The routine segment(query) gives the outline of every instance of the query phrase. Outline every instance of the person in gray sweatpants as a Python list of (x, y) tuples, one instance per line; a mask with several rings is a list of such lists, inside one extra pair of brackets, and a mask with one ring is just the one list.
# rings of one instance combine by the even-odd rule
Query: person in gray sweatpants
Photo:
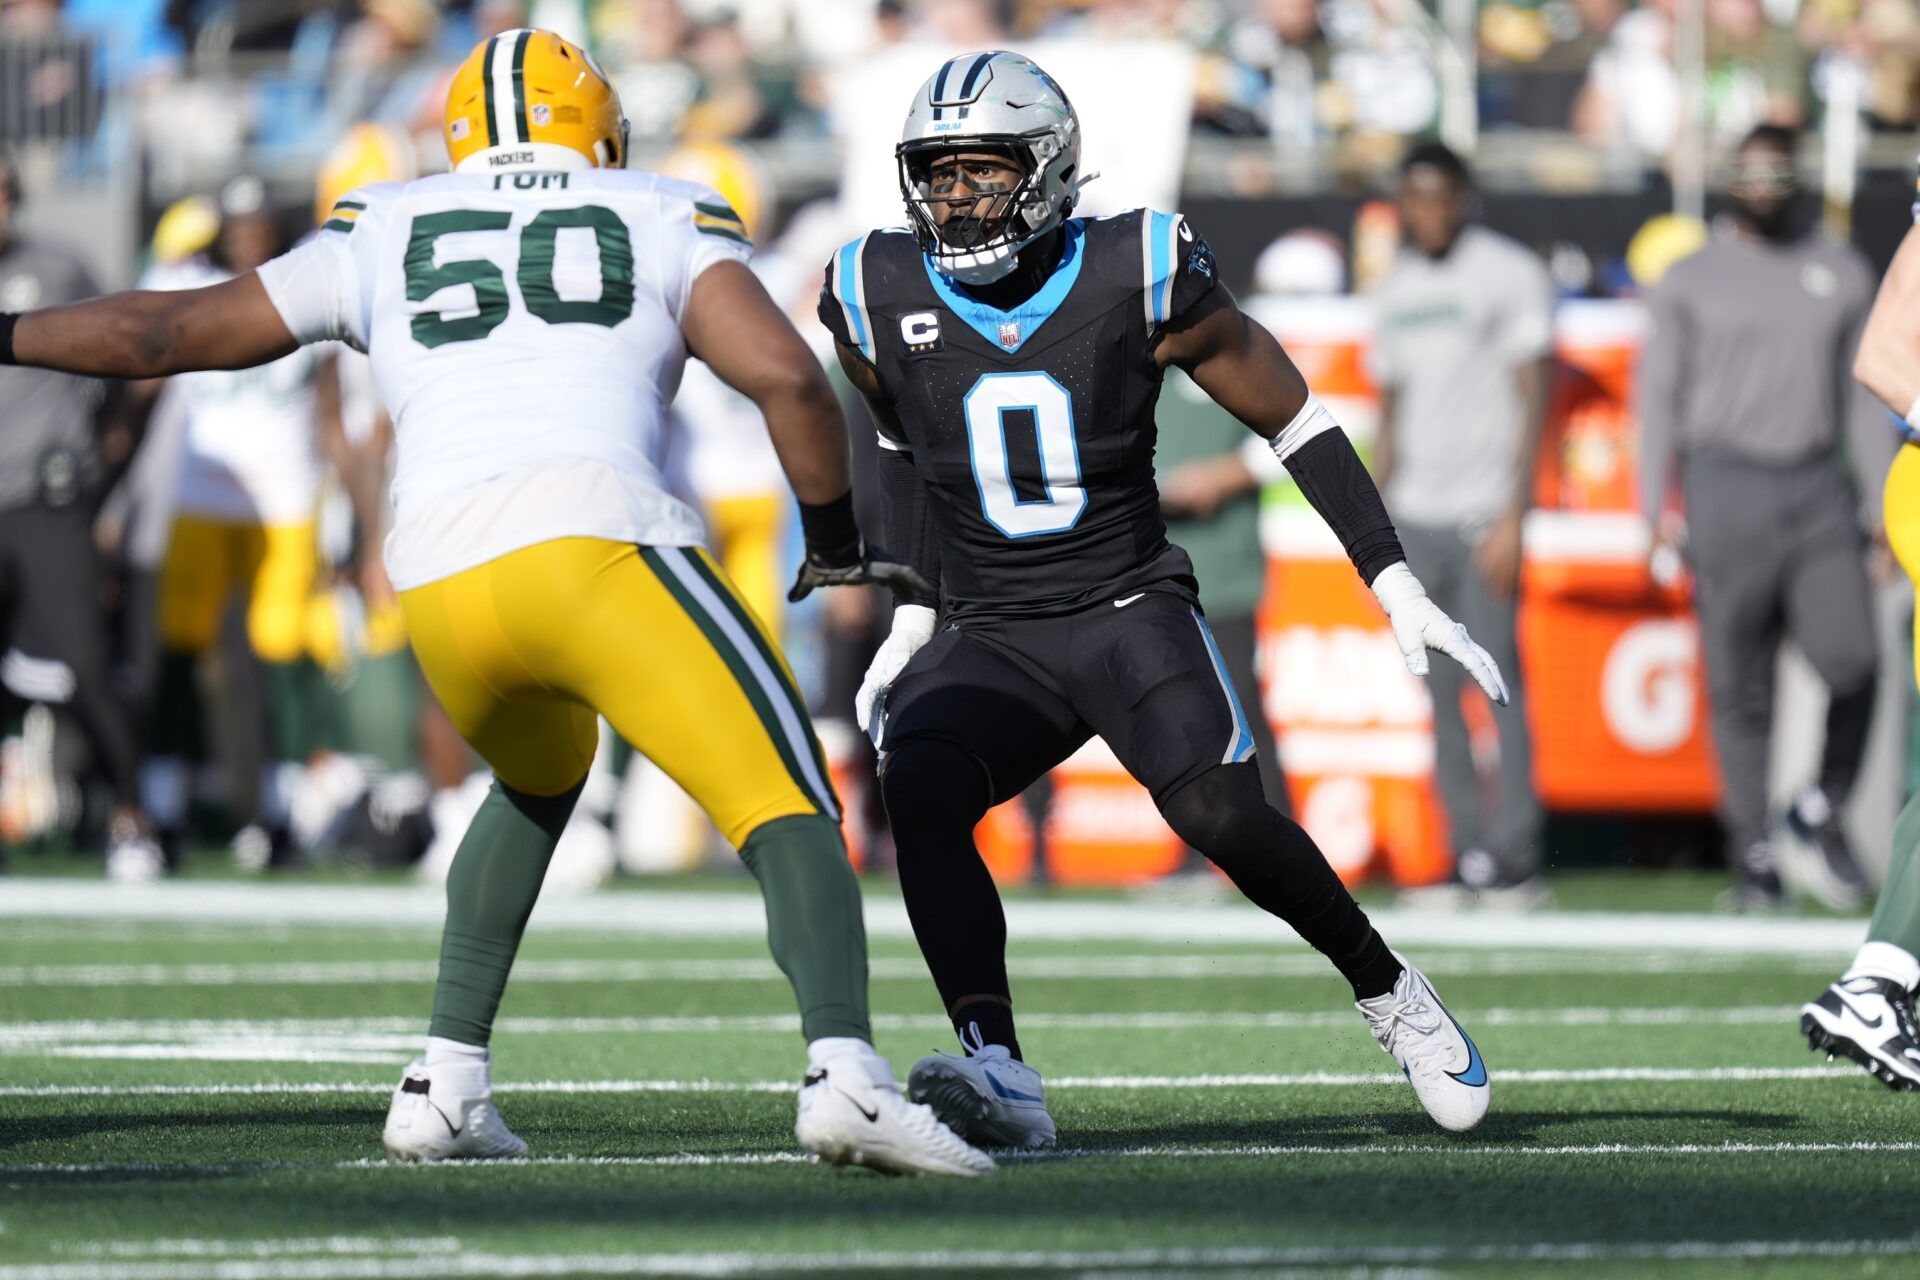
[[(1877, 663), (1859, 473), (1873, 494), (1897, 444), (1885, 413), (1849, 373), (1875, 289), (1872, 272), (1857, 252), (1810, 231), (1802, 206), (1791, 132), (1763, 125), (1738, 146), (1725, 190), (1731, 210), (1705, 248), (1672, 267), (1649, 300), (1653, 326), (1637, 371), (1644, 513), (1654, 530), (1656, 566), (1684, 547), (1694, 573), (1715, 745), (1722, 779), (1721, 814), (1737, 879), (1723, 905), (1740, 910), (1771, 910), (1784, 900), (1783, 873), (1794, 886), (1841, 910), (1861, 906), (1869, 889), (1838, 821), (1864, 756), (1875, 694)], [(1789, 636), (1831, 691), (1818, 778), (1790, 803), (1775, 838), (1766, 800), (1776, 658)], [(1685, 518), (1666, 507), (1677, 468)]]
[(1540, 872), (1542, 810), (1534, 784), (1525, 686), (1516, 637), (1522, 529), (1544, 417), (1553, 339), (1553, 289), (1545, 267), (1528, 248), (1467, 220), (1475, 200), (1471, 177), (1460, 157), (1438, 143), (1414, 147), (1403, 162), (1398, 201), (1410, 244), (1372, 295), (1376, 320), (1370, 370), (1383, 398), (1375, 471), (1410, 564), (1436, 602), (1483, 643), (1509, 682), (1510, 702), (1491, 709), (1499, 740), (1499, 767), (1488, 806), (1461, 710), (1462, 674), (1435, 666), (1428, 682), (1433, 702), (1435, 770), (1456, 859), (1453, 881), (1407, 898), (1422, 905), (1534, 906), (1547, 898)]

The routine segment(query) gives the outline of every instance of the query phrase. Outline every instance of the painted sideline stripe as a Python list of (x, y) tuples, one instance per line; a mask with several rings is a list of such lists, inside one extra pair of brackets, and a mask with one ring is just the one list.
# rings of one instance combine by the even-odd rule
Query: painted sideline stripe
[[(0, 1023), (0, 1048), (30, 1048), (49, 1043), (94, 1043), (127, 1040), (188, 1040), (215, 1037), (238, 1041), (322, 1037), (357, 1048), (414, 1047), (425, 1025), (418, 1017), (255, 1020), (91, 1020)], [(1474, 1010), (1468, 1020), (1474, 1026), (1579, 1026), (1716, 1024), (1760, 1024), (1793, 1019), (1799, 1005), (1533, 1008), (1493, 1008)], [(1073, 1013), (1023, 1012), (1019, 1024), (1035, 1029), (1126, 1030), (1193, 1028), (1318, 1028), (1358, 1025), (1353, 1010), (1302, 1011)], [(792, 1014), (572, 1017), (507, 1017), (496, 1020), (495, 1031), (528, 1034), (642, 1034), (729, 1031), (789, 1031), (799, 1029), (800, 1019)], [(943, 1015), (880, 1015), (871, 1018), (875, 1029), (897, 1031), (947, 1028), (951, 1024)]]
[[(1633, 952), (1741, 952), (1845, 955), (1864, 938), (1866, 920), (1768, 920), (1700, 914), (1549, 912), (1530, 915), (1456, 914), (1385, 909), (1369, 914), (1398, 947), (1450, 946), (1474, 949), (1527, 947)], [(437, 927), (445, 917), (444, 892), (434, 887), (175, 883), (123, 887), (79, 878), (11, 881), (0, 899), (0, 918), (72, 917), (85, 919), (280, 922), (350, 925), (399, 921)], [(1292, 932), (1268, 914), (1245, 904), (1199, 905), (1133, 900), (1121, 902), (1008, 902), (1009, 932), (1022, 940), (1115, 938), (1133, 941), (1292, 942)], [(764, 936), (765, 918), (760, 899), (750, 894), (635, 890), (542, 898), (532, 917), (545, 929), (593, 929), (626, 934)], [(869, 895), (865, 915), (869, 936), (911, 937), (904, 906), (892, 896)]]
[[(1703, 1068), (1627, 1067), (1576, 1069), (1519, 1069), (1493, 1072), (1502, 1084), (1550, 1084), (1640, 1082), (1749, 1082), (1851, 1077), (1860, 1074), (1859, 1067), (1812, 1066), (1808, 1067), (1729, 1067)], [(0, 1086), (0, 1097), (168, 1096), (383, 1094), (392, 1091), (392, 1084), (364, 1082), (261, 1082), (229, 1084), (53, 1084)], [(1048, 1079), (1048, 1087), (1103, 1089), (1374, 1086), (1404, 1084), (1401, 1073), (1315, 1073), (1102, 1076), (1059, 1076)], [(750, 1093), (792, 1094), (800, 1087), (792, 1080), (722, 1081), (707, 1079), (628, 1079), (624, 1080), (552, 1080), (494, 1083), (494, 1092), (543, 1094)]]
[[(316, 985), (433, 982), (438, 962), (429, 960), (155, 964), (45, 964), (0, 966), (0, 986), (141, 986)], [(1041, 956), (1012, 959), (1011, 966), (1021, 979), (1214, 979), (1231, 977), (1330, 978), (1331, 966), (1315, 953), (1182, 956)], [(1769, 964), (1766, 956), (1684, 954), (1635, 956), (1589, 953), (1468, 952), (1420, 957), (1418, 967), (1432, 976), (1535, 976), (1555, 974), (1644, 974), (1728, 972)], [(786, 981), (769, 958), (681, 960), (522, 960), (513, 967), (514, 983), (685, 982)], [(919, 958), (881, 958), (869, 962), (873, 980), (925, 981), (928, 970)], [(1822, 974), (1839, 971), (1832, 958), (1816, 956), (1783, 961), (1795, 971)]]
[[(224, 1280), (403, 1280), (413, 1277), (609, 1275), (733, 1277), (795, 1272), (1060, 1270), (1307, 1267), (1512, 1262), (1659, 1261), (1907, 1256), (1920, 1252), (1920, 1237), (1863, 1239), (1607, 1241), (1470, 1245), (1238, 1247), (1104, 1250), (848, 1251), (832, 1253), (716, 1253), (532, 1254), (471, 1251), (453, 1255), (410, 1254), (389, 1259), (340, 1257), (223, 1262), (216, 1273)], [(204, 1264), (174, 1262), (0, 1264), (0, 1280), (176, 1280), (205, 1276)]]

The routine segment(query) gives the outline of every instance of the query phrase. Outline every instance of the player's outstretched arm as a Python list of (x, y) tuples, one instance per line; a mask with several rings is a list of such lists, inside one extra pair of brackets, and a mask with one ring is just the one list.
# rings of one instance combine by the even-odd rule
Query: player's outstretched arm
[(751, 271), (740, 261), (715, 262), (696, 277), (681, 321), (689, 351), (707, 364), (724, 382), (753, 401), (763, 415), (779, 461), (800, 504), (806, 556), (788, 599), (799, 601), (817, 587), (879, 583), (904, 596), (928, 586), (914, 571), (864, 543), (853, 514), (848, 436), (838, 400), (812, 352)]
[(299, 346), (256, 273), (250, 273), (201, 289), (170, 291), (130, 291), (17, 315), (0, 316), (0, 361), (92, 376), (143, 379), (207, 369), (238, 369), (260, 365), (290, 353)]
[(1379, 492), (1344, 432), (1313, 394), (1272, 333), (1243, 314), (1224, 286), (1219, 286), (1161, 331), (1155, 354), (1160, 363), (1181, 366), (1210, 397), (1267, 440), (1318, 513), (1326, 520), (1384, 609), (1410, 671), (1423, 677), (1428, 669), (1427, 649), (1437, 649), (1461, 663), (1491, 699), (1505, 704), (1508, 690), (1494, 660), (1430, 599), (1409, 568)]
[(927, 584), (926, 590), (898, 595), (889, 635), (874, 654), (855, 697), (855, 721), (881, 748), (884, 733), (875, 716), (892, 685), (917, 651), (931, 639), (937, 623), (940, 558), (926, 485), (902, 444), (906, 438), (877, 372), (853, 346), (836, 340), (836, 353), (842, 370), (867, 403), (884, 443), (876, 465), (880, 489), (884, 533), (888, 544)]
[(1904, 415), (1911, 426), (1920, 431), (1920, 223), (1906, 234), (1881, 284), (1864, 328), (1853, 366), (1854, 376), (1897, 414)]

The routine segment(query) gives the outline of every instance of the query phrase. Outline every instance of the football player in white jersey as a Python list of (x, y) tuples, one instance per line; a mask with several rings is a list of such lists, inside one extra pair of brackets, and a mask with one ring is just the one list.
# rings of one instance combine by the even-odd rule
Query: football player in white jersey
[(453, 77), (445, 115), (453, 174), (363, 188), (338, 201), (321, 234), (258, 270), (201, 290), (133, 293), (0, 319), (0, 360), (122, 378), (259, 365), (313, 342), (337, 338), (367, 351), (396, 430), (397, 460), (386, 561), (418, 659), (455, 725), (495, 769), (495, 784), (455, 858), (428, 1051), (394, 1093), (383, 1142), (396, 1159), (488, 1158), (526, 1152), (492, 1105), (487, 1041), (520, 935), (595, 748), (597, 713), (677, 780), (739, 850), (764, 889), (772, 952), (797, 993), (809, 1057), (795, 1134), (820, 1158), (909, 1172), (973, 1175), (994, 1164), (895, 1091), (889, 1066), (871, 1047), (861, 907), (819, 747), (778, 647), (703, 548), (697, 518), (662, 488), (650, 449), (689, 353), (759, 405), (800, 505), (806, 554), (792, 598), (818, 587), (871, 582), (924, 591), (919, 575), (866, 550), (852, 517), (846, 426), (821, 366), (745, 265), (748, 242), (734, 213), (706, 187), (622, 170), (626, 129), (616, 94), (586, 52), (548, 32), (516, 29), (483, 41)]
[[(184, 434), (174, 498), (174, 518), (159, 582), (158, 628), (161, 654), (148, 726), (148, 758), (142, 769), (142, 797), (166, 844), (177, 850), (190, 797), (191, 762), (206, 754), (194, 668), (216, 642), (230, 599), (245, 599), (248, 642), (258, 662), (266, 706), (266, 753), (256, 814), (234, 841), (235, 860), (253, 871), (288, 857), (289, 804), (306, 759), (318, 746), (314, 723), (323, 689), (305, 643), (306, 617), (317, 579), (316, 511), (324, 468), (316, 385), (325, 354), (318, 348), (302, 348), (256, 369), (193, 372), (136, 386), (134, 400), (149, 405), (164, 391), (184, 418)], [(245, 176), (229, 183), (220, 195), (221, 230), (209, 253), (151, 269), (142, 284), (153, 289), (190, 289), (216, 284), (262, 265), (284, 246), (261, 181)]]

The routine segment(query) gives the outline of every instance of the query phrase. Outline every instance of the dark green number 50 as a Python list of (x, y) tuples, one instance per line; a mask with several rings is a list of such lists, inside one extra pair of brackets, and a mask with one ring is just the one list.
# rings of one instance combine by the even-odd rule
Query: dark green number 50
[[(516, 280), (527, 311), (548, 324), (587, 323), (613, 328), (631, 315), (634, 296), (632, 244), (626, 225), (613, 211), (600, 205), (544, 210), (520, 232)], [(459, 259), (435, 264), (435, 245), (441, 236), (463, 232), (502, 231), (511, 225), (511, 214), (497, 211), (455, 210), (415, 218), (404, 260), (408, 301), (421, 302), (448, 287), (469, 283), (473, 289), (477, 314), (448, 318), (444, 312), (424, 313), (412, 317), (412, 336), (427, 348), (484, 338), (508, 318), (511, 304), (502, 267), (487, 259)], [(552, 279), (558, 233), (566, 228), (591, 228), (598, 248), (602, 292), (596, 301), (561, 300)]]

